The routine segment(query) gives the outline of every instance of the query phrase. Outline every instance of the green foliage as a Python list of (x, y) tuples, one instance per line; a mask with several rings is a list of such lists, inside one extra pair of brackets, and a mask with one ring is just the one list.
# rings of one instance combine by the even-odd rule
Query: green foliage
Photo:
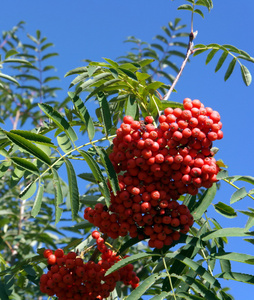
[[(163, 28), (164, 35), (156, 35), (156, 43), (149, 44), (133, 37), (125, 41), (135, 45), (127, 55), (119, 57), (117, 61), (107, 58), (102, 62), (90, 62), (86, 65), (67, 72), (66, 77), (75, 75), (70, 84), (71, 92), (62, 104), (51, 100), (58, 88), (47, 84), (59, 78), (53, 74), (43, 75), (54, 71), (54, 66), (46, 65), (47, 60), (58, 54), (48, 50), (54, 45), (41, 36), (40, 30), (36, 32), (36, 36), (28, 35), (29, 43), (23, 43), (16, 35), (23, 22), (10, 31), (3, 33), (2, 50), (5, 58), (0, 63), (2, 67), (11, 66), (0, 75), (1, 122), (14, 119), (12, 130), (0, 130), (0, 152), (2, 159), (0, 166), (0, 240), (0, 299), (39, 299), (42, 295), (39, 289), (39, 278), (46, 266), (46, 262), (42, 255), (44, 249), (61, 247), (66, 250), (78, 250), (83, 256), (93, 248), (95, 242), (91, 237), (92, 224), (83, 220), (80, 212), (86, 207), (93, 207), (97, 202), (110, 206), (111, 197), (108, 181), (115, 195), (120, 189), (117, 175), (109, 157), (119, 120), (125, 115), (131, 115), (135, 120), (152, 115), (156, 121), (165, 107), (182, 108), (182, 103), (161, 100), (180, 70), (179, 63), (185, 58), (188, 45), (184, 39), (190, 35), (182, 31), (185, 27), (178, 18)], [(122, 299), (139, 299), (144, 295), (151, 295), (153, 300), (166, 299), (234, 299), (222, 285), (226, 282), (219, 279), (234, 280), (250, 284), (254, 283), (254, 275), (234, 272), (230, 262), (235, 261), (242, 264), (253, 264), (254, 257), (244, 253), (226, 252), (225, 244), (229, 242), (228, 237), (237, 237), (253, 244), (251, 228), (254, 224), (254, 209), (237, 211), (249, 218), (245, 227), (222, 228), (218, 221), (207, 216), (207, 210), (212, 204), (218, 189), (218, 184), (214, 184), (210, 189), (203, 189), (195, 196), (187, 195), (179, 200), (189, 208), (196, 222), (187, 235), (182, 234), (180, 240), (159, 250), (151, 250), (145, 241), (140, 243), (137, 238), (123, 237), (108, 241), (112, 248), (124, 257), (127, 252), (131, 255), (112, 266), (107, 272), (107, 275), (132, 262), (141, 281), (141, 285), (131, 292), (124, 287), (119, 294)], [(254, 62), (253, 58), (245, 52), (230, 45), (196, 45), (193, 51), (194, 55), (210, 50), (205, 63), (210, 62), (221, 49), (222, 53), (217, 63), (215, 71), (220, 69), (230, 55), (232, 58), (225, 74), (226, 81), (234, 70), (237, 61), (240, 65), (243, 79), (247, 86), (252, 82), (250, 72), (239, 60)], [(247, 196), (253, 198), (253, 188), (247, 192), (246, 187), (239, 187), (234, 184), (237, 180), (254, 186), (254, 178), (250, 176), (229, 176), (227, 170), (222, 170), (217, 177), (237, 189), (231, 197), (230, 204), (234, 204)], [(177, 9), (190, 11), (205, 17), (202, 8), (212, 9), (214, 3), (210, 0), (187, 0), (188, 4), (181, 5)], [(214, 205), (215, 211), (227, 218), (237, 218), (238, 214), (233, 207), (221, 201)], [(94, 101), (95, 115), (87, 109), (87, 100)], [(76, 162), (85, 166), (83, 173), (76, 175)], [(36, 125), (33, 130), (21, 130), (16, 128), (26, 125)], [(80, 194), (84, 183), (89, 183), (84, 194)], [(89, 141), (84, 143), (83, 135), (87, 133)], [(23, 51), (18, 52), (18, 44)], [(66, 106), (70, 101), (72, 108)], [(67, 177), (67, 183), (62, 179)], [(113, 295), (117, 295), (116, 289)]]
[(247, 87), (251, 84), (252, 78), (250, 72), (246, 66), (242, 64), (240, 60), (245, 60), (254, 63), (254, 58), (244, 51), (237, 48), (231, 45), (227, 45), (211, 44), (207, 45), (199, 44), (195, 46), (194, 55), (194, 56), (204, 52), (208, 50), (210, 50), (209, 54), (207, 56), (206, 60), (206, 64), (207, 64), (212, 60), (216, 53), (221, 49), (222, 53), (218, 61), (216, 66), (215, 71), (216, 72), (220, 69), (225, 62), (228, 55), (232, 56), (232, 59), (229, 64), (226, 71), (224, 78), (225, 81), (230, 77), (235, 67), (237, 61), (239, 63), (243, 80)]

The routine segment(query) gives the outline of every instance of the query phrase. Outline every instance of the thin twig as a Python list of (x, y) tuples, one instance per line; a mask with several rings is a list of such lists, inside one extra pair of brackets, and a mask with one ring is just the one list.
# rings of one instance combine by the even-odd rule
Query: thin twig
[(174, 290), (174, 289), (171, 278), (170, 273), (169, 274), (168, 270), (165, 260), (164, 256), (162, 256), (163, 263), (167, 274), (169, 279), (170, 286), (172, 290), (173, 298), (176, 300), (176, 296)]
[(185, 59), (184, 60), (179, 71), (179, 72), (176, 77), (169, 90), (163, 98), (163, 100), (168, 100), (178, 81), (183, 71), (188, 60), (190, 56), (193, 52), (193, 41), (197, 34), (197, 32), (191, 32), (189, 36), (189, 41), (187, 50)]
[[(224, 181), (232, 186), (238, 190), (240, 189), (240, 188), (228, 180), (227, 179), (223, 179)], [(249, 193), (245, 194), (252, 199), (253, 201), (254, 199), (254, 197)]]

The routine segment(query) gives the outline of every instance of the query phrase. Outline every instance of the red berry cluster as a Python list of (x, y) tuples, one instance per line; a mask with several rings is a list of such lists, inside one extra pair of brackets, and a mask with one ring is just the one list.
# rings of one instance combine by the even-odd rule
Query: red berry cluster
[(139, 284), (139, 279), (133, 269), (133, 265), (130, 264), (106, 276), (105, 275), (106, 272), (110, 267), (121, 259), (117, 254), (106, 246), (104, 240), (100, 235), (98, 231), (94, 231), (92, 235), (96, 240), (98, 250), (101, 252), (101, 259), (96, 263), (92, 261), (85, 262), (74, 252), (70, 252), (66, 255), (62, 249), (57, 249), (53, 254), (53, 250), (46, 249), (43, 254), (47, 260), (49, 271), (40, 277), (40, 291), (51, 296), (56, 295), (59, 300), (68, 300), (72, 299), (77, 300), (98, 300), (107, 298), (114, 289), (117, 281), (121, 281), (126, 285), (130, 285), (135, 289)]
[(183, 102), (184, 110), (177, 108), (167, 108), (159, 118), (159, 125), (157, 129), (153, 124), (153, 118), (149, 116), (145, 118), (145, 122), (141, 121), (134, 121), (132, 117), (125, 116), (121, 125), (117, 132), (117, 136), (113, 141), (113, 150), (109, 157), (117, 173), (122, 173), (118, 175), (120, 190), (116, 196), (111, 191), (111, 203), (109, 210), (101, 204), (96, 204), (95, 208), (86, 208), (84, 215), (86, 219), (112, 238), (129, 234), (132, 238), (137, 236), (141, 239), (148, 238), (150, 247), (161, 248), (165, 245), (169, 245), (180, 238), (180, 233), (187, 233), (193, 222), (193, 218), (185, 205), (180, 205), (176, 200), (185, 193), (196, 195), (201, 186), (208, 188), (217, 181), (216, 176), (219, 170), (211, 151), (212, 141), (223, 138), (222, 127), (219, 113), (203, 105), (199, 100), (191, 100), (187, 97)]

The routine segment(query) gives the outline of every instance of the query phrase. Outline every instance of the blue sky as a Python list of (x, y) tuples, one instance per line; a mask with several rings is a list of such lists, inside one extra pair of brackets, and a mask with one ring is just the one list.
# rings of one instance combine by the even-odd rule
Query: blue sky
[[(126, 1), (112, 0), (107, 1), (103, 0), (89, 1), (75, 0), (71, 1), (63, 0), (45, 1), (23, 0), (14, 0), (10, 1), (1, 1), (1, 11), (0, 26), (1, 30), (8, 30), (22, 20), (26, 22), (24, 35), (28, 32), (33, 36), (38, 28), (49, 40), (55, 44), (53, 51), (60, 53), (58, 57), (52, 58), (51, 62), (57, 67), (56, 75), (61, 78), (60, 85), (63, 90), (57, 94), (60, 102), (66, 97), (71, 78), (64, 78), (64, 74), (71, 69), (84, 65), (83, 59), (87, 58), (97, 61), (101, 61), (103, 57), (114, 59), (126, 53), (131, 45), (122, 42), (128, 37), (132, 35), (150, 43), (155, 35), (163, 33), (160, 28), (177, 17), (181, 18), (183, 24), (188, 24), (187, 31), (190, 31), (190, 13), (185, 11), (176, 11), (177, 6), (186, 2), (182, 0), (171, 1), (167, 0), (130, 0)], [(246, 87), (241, 78), (239, 65), (226, 83), (223, 79), (229, 60), (225, 64), (216, 74), (214, 70), (219, 57), (217, 56), (206, 67), (205, 62), (206, 55), (202, 54), (191, 58), (191, 63), (187, 65), (176, 87), (177, 93), (172, 94), (170, 100), (181, 102), (186, 97), (200, 99), (204, 104), (220, 112), (223, 124), (224, 139), (214, 144), (221, 149), (217, 155), (217, 159), (221, 158), (229, 167), (229, 175), (252, 175), (254, 167), (253, 155), (254, 135), (253, 127), (254, 95), (254, 82), (250, 87)], [(254, 57), (254, 27), (253, 22), (254, 2), (250, 0), (240, 2), (236, 0), (214, 1), (214, 8), (209, 14), (204, 7), (205, 19), (195, 15), (194, 22), (194, 30), (199, 30), (195, 43), (207, 44), (211, 43), (230, 44), (244, 50)], [(229, 286), (236, 300), (245, 298), (254, 290), (252, 285), (242, 285), (236, 282), (224, 282), (223, 286)], [(212, 206), (207, 212), (225, 227), (243, 227), (246, 221), (246, 217), (240, 217), (236, 219), (225, 219), (216, 214)], [(253, 254), (253, 245), (233, 238), (229, 240), (228, 251), (232, 251)], [(231, 194), (236, 190), (222, 182), (222, 187), (213, 203), (221, 202), (229, 203)], [(246, 209), (254, 204), (246, 198), (232, 206), (237, 209)], [(253, 267), (249, 265), (243, 269), (235, 263), (235, 271), (253, 273)], [(254, 73), (254, 66), (247, 62), (246, 66)]]

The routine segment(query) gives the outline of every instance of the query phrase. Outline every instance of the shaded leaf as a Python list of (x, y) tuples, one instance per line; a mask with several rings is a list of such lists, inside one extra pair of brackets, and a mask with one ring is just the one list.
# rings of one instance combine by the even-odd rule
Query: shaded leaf
[(115, 195), (118, 193), (116, 192), (120, 190), (118, 179), (118, 177), (112, 164), (105, 149), (104, 148), (96, 147), (96, 152), (98, 153), (101, 160), (108, 176), (108, 179), (111, 187), (114, 194)]
[(80, 115), (81, 120), (86, 124), (86, 127), (87, 131), (90, 141), (94, 138), (95, 132), (93, 121), (85, 105), (81, 99), (77, 96), (74, 96), (74, 94), (69, 93), (75, 106)]
[(111, 116), (109, 106), (106, 98), (103, 92), (100, 92), (98, 95), (99, 104), (100, 104), (101, 113), (103, 121), (103, 123), (106, 135), (107, 137), (110, 133), (110, 129), (111, 131), (112, 125)]
[(79, 150), (80, 154), (83, 156), (91, 170), (95, 178), (97, 183), (99, 186), (101, 192), (105, 198), (106, 203), (109, 208), (110, 202), (110, 198), (111, 200), (109, 189), (106, 180), (101, 171), (98, 165), (94, 159), (89, 153), (82, 150)]

